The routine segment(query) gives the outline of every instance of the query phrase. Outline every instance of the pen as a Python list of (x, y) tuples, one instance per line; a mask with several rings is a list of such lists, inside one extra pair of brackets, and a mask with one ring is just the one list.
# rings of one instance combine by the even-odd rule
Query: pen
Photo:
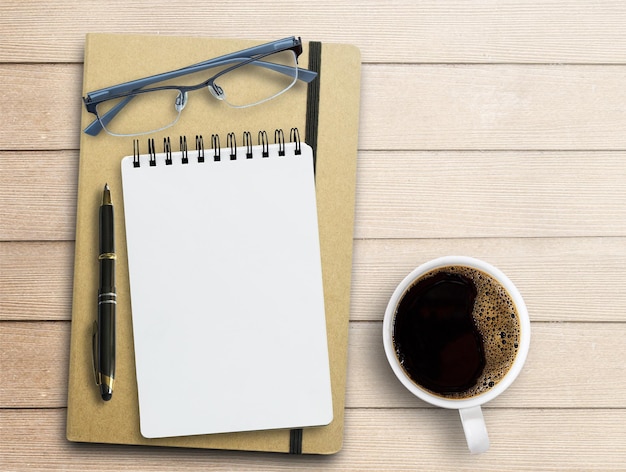
[(113, 207), (109, 187), (107, 183), (104, 188), (102, 202), (99, 212), (99, 254), (100, 277), (98, 297), (98, 308), (97, 331), (94, 336), (94, 359), (96, 371), (96, 382), (100, 387), (100, 392), (103, 400), (107, 401), (111, 399), (113, 390), (113, 383), (115, 375), (116, 321), (115, 255)]

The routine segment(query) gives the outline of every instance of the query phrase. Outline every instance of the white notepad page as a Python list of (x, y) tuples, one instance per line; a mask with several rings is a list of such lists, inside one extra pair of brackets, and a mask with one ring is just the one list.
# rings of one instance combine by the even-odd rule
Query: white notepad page
[(133, 166), (133, 155), (122, 160), (123, 191), (141, 432), (147, 438), (324, 425), (332, 420), (332, 403), (313, 168), (311, 147), (301, 144), (302, 155), (294, 155), (295, 143), (285, 143), (285, 157), (278, 157), (277, 145), (269, 145), (270, 157), (262, 158), (260, 147), (253, 147), (253, 159), (246, 159), (244, 149), (239, 149), (236, 161), (223, 151), (221, 161), (215, 162), (211, 152), (203, 164), (190, 151), (188, 164), (181, 164), (181, 153), (173, 153), (172, 165), (166, 165), (165, 154), (156, 154), (156, 166), (149, 166), (149, 156), (140, 155), (140, 167)]

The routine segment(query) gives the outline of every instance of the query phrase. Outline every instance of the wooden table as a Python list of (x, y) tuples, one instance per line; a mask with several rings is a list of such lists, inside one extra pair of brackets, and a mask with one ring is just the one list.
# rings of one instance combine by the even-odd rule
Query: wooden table
[[(3, 0), (0, 13), (0, 470), (375, 470), (605, 470), (626, 468), (626, 119), (626, 4), (620, 1), (553, 0), (545, 3), (520, 0), (418, 1), (318, 0), (314, 2), (243, 2), (137, 1)], [(329, 457), (296, 457), (287, 455), (73, 444), (65, 440), (65, 425), (82, 64), (84, 33), (98, 31), (272, 39), (294, 34), (313, 40), (353, 43), (362, 51), (362, 95), (345, 437), (343, 452)], [(519, 287), (529, 308), (534, 334), (526, 367), (512, 388), (484, 409), (493, 447), (480, 457), (467, 454), (457, 412), (431, 408), (405, 392), (385, 362), (380, 336), (382, 315), (391, 291), (406, 273), (424, 261), (447, 253), (480, 257), (501, 268)]]

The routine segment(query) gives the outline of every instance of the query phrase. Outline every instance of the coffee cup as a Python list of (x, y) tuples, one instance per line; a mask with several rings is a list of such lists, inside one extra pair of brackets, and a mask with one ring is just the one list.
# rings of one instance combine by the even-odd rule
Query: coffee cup
[(408, 390), (422, 400), (439, 407), (458, 410), (470, 453), (478, 454), (489, 450), (489, 439), (481, 406), (504, 392), (520, 373), (528, 353), (530, 342), (530, 322), (527, 308), (519, 291), (506, 275), (494, 266), (474, 258), (462, 256), (446, 256), (422, 264), (405, 277), (392, 294), (385, 312), (383, 323), (383, 342), (386, 356), (395, 375)]

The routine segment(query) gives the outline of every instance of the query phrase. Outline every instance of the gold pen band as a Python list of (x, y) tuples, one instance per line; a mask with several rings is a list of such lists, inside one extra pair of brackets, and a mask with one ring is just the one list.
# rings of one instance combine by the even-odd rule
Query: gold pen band
[(103, 373), (98, 373), (97, 376), (97, 385), (105, 385), (111, 390), (113, 390), (113, 384), (114, 378), (106, 375), (101, 374)]
[(116, 258), (116, 254), (114, 253), (102, 253), (104, 254), (100, 254), (98, 258), (99, 260), (110, 259), (115, 260)]

